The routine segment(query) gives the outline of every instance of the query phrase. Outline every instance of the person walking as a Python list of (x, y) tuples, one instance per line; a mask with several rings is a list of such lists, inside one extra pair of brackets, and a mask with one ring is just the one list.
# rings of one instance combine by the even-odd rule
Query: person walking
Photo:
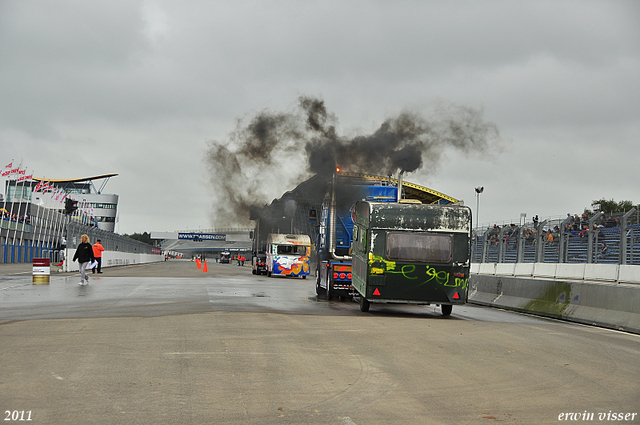
[(102, 253), (105, 249), (104, 248), (101, 244), (101, 240), (99, 238), (96, 243), (96, 244), (93, 245), (93, 252), (96, 262), (97, 262), (97, 266), (92, 269), (92, 273), (96, 274), (96, 270), (100, 275), (102, 273), (101, 266), (101, 261)]
[(91, 262), (95, 261), (93, 249), (89, 241), (89, 237), (85, 233), (81, 237), (81, 243), (77, 247), (73, 259), (74, 263), (78, 259), (81, 281), (78, 285), (88, 285), (89, 278), (86, 273), (86, 269)]

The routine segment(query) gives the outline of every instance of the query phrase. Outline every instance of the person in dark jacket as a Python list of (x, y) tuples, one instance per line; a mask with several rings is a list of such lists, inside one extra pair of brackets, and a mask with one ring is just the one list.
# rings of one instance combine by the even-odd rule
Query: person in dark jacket
[(73, 259), (74, 263), (77, 259), (79, 264), (79, 269), (81, 277), (81, 281), (78, 285), (88, 285), (89, 278), (86, 273), (86, 269), (91, 262), (95, 261), (94, 253), (93, 248), (89, 241), (89, 237), (84, 233), (81, 237), (81, 243), (77, 247)]

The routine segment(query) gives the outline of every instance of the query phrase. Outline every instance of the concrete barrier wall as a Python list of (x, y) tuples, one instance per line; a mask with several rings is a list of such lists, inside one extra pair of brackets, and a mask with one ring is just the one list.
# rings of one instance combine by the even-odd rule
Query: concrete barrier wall
[(618, 283), (635, 283), (640, 282), (640, 267), (632, 265), (620, 265), (618, 273)]
[(636, 333), (640, 333), (640, 285), (599, 282), (594, 282), (548, 279), (472, 274), (469, 283), (469, 301), (473, 303), (498, 307), (566, 320)]
[[(102, 257), (102, 268), (106, 268), (114, 266), (118, 266), (127, 265), (147, 263), (164, 261), (164, 256), (160, 254), (144, 254), (128, 253), (116, 251), (104, 251)], [(72, 260), (76, 250), (68, 248), (66, 251), (66, 258), (62, 270), (65, 271), (78, 271), (79, 269), (78, 261), (74, 262)]]
[(640, 284), (640, 266), (628, 265), (596, 264), (539, 263), (471, 263), (471, 274), (503, 276), (526, 277), (531, 277), (543, 279), (554, 279), (588, 281), (619, 283)]

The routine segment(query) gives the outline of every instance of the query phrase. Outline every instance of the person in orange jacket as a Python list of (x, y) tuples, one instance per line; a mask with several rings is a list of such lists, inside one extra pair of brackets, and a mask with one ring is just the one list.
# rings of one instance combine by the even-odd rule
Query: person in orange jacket
[(92, 273), (96, 274), (96, 270), (97, 268), (97, 273), (102, 273), (101, 266), (101, 261), (102, 253), (105, 249), (104, 248), (101, 244), (101, 240), (99, 238), (96, 243), (93, 246), (93, 251), (96, 262), (97, 260), (97, 265), (96, 267), (92, 269)]

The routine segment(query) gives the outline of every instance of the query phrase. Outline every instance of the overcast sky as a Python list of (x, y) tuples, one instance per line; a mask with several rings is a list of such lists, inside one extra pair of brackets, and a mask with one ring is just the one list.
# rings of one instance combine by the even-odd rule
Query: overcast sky
[[(438, 104), (462, 105), (482, 112), (484, 120), (495, 124), (500, 132), (500, 146), (479, 154), (445, 150), (437, 168), (410, 173), (405, 179), (463, 200), (476, 211), (475, 187), (484, 186), (479, 212), (480, 223), (519, 219), (521, 213), (550, 217), (582, 212), (595, 198), (640, 201), (639, 143), (640, 139), (640, 1), (395, 1), (85, 1), (0, 0), (0, 162), (20, 161), (38, 177), (61, 179), (115, 173), (104, 191), (120, 195), (118, 233), (207, 229), (212, 226), (212, 207), (222, 195), (211, 182), (205, 158), (211, 142), (232, 144), (237, 124), (263, 111), (294, 111), (300, 96), (318, 97), (336, 118), (338, 131), (343, 135), (371, 134), (385, 120), (407, 110), (431, 111)], [(272, 184), (265, 196), (272, 199), (293, 188), (285, 178), (281, 187)]]

